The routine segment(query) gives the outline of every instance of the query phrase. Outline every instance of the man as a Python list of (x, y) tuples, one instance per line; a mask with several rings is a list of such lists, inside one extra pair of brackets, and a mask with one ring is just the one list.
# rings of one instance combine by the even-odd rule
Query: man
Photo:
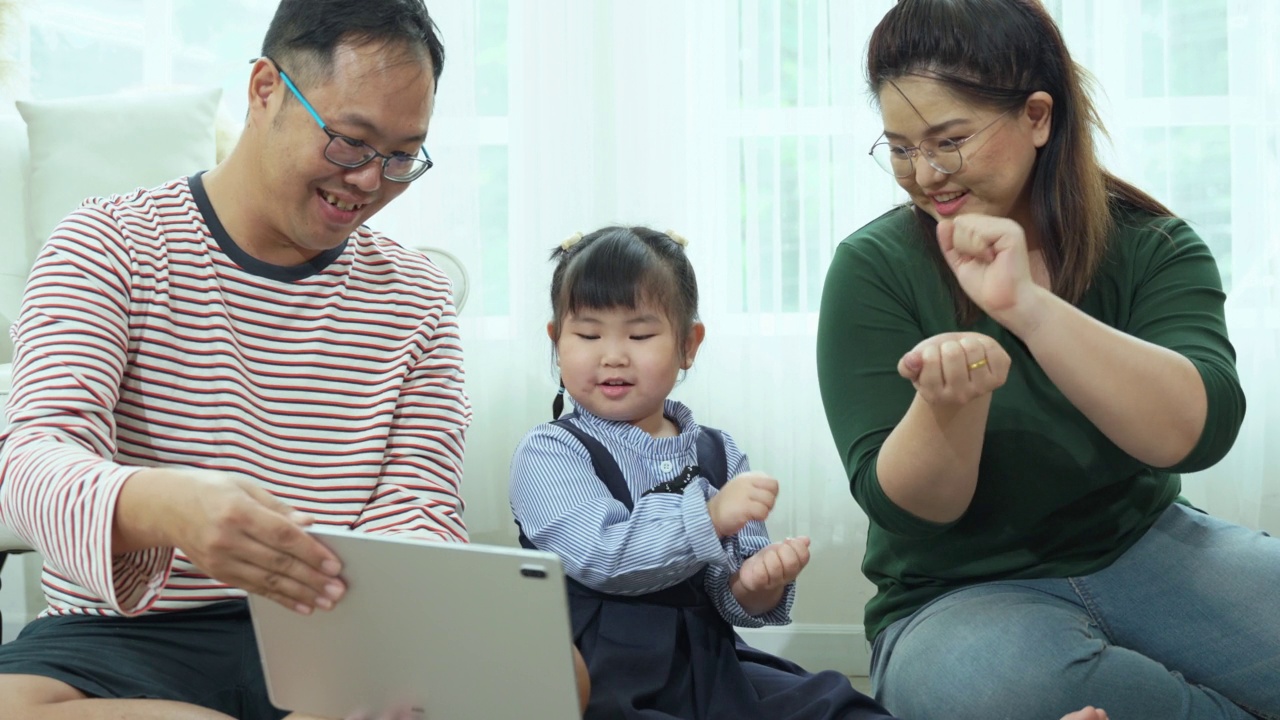
[(257, 592), (303, 614), (332, 608), (344, 595), (339, 559), (302, 529), (313, 521), (435, 541), (466, 542), (459, 494), (464, 434), (472, 415), (463, 387), (462, 357), (447, 278), (429, 261), (361, 225), (432, 166), (424, 147), (444, 52), (422, 0), (282, 0), (251, 71), (246, 129), (232, 154), (212, 171), (79, 208), (58, 227), (35, 265), (15, 329), (15, 368), (7, 434), (0, 437), (0, 519), (43, 553), (49, 610), (0, 651), (0, 718), (280, 718), (267, 698), (243, 595)]

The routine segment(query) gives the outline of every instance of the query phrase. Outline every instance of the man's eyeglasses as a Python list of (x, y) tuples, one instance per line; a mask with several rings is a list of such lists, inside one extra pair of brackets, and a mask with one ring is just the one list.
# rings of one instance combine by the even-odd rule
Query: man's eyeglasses
[(923, 139), (918, 146), (906, 147), (892, 144), (885, 140), (877, 141), (868, 152), (881, 168), (895, 177), (900, 178), (911, 176), (915, 173), (914, 162), (915, 156), (922, 155), (931, 167), (945, 174), (952, 174), (959, 171), (963, 165), (963, 157), (960, 151), (961, 146), (1011, 113), (1012, 109), (998, 116), (985, 126), (966, 137), (957, 140), (933, 137)]
[(423, 146), (415, 155), (399, 152), (382, 154), (364, 142), (332, 131), (298, 89), (276, 61), (268, 57), (269, 61), (275, 66), (283, 82), (329, 138), (323, 154), (329, 161), (341, 167), (358, 168), (377, 158), (382, 158), (382, 177), (395, 182), (412, 182), (435, 165)]

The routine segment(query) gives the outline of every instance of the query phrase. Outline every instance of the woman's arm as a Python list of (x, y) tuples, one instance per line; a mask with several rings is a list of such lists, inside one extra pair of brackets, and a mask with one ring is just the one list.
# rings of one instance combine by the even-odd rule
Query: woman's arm
[(1075, 406), (1116, 445), (1141, 462), (1156, 467), (1171, 467), (1183, 460), (1197, 444), (1205, 424), (1208, 408), (1205, 386), (1194, 364), (1183, 355), (1107, 326), (1044, 289), (1008, 328), (1022, 339), (1050, 379)]
[[(818, 379), (828, 423), (850, 478), (852, 495), (875, 525), (895, 534), (913, 537), (935, 536), (966, 511), (974, 493), (992, 389), (1002, 384), (1009, 368), (1008, 354), (991, 338), (974, 333), (956, 333), (950, 293), (922, 248), (913, 244), (914, 220), (907, 211), (899, 211), (837, 247), (825, 281), (817, 337)], [(968, 364), (984, 359), (986, 363), (971, 371)]]
[(877, 472), (883, 493), (895, 504), (919, 518), (936, 523), (952, 523), (966, 512), (976, 487), (992, 392), (1006, 382), (1011, 358), (992, 338), (975, 333), (945, 333), (927, 339), (908, 352), (898, 363), (899, 375), (911, 381), (917, 393), (903, 418), (886, 439), (878, 457)]
[[(1165, 230), (1145, 229), (1139, 232), (1154, 233), (1149, 248), (1122, 248), (1132, 267), (1126, 268), (1131, 304), (1123, 328), (1107, 326), (1031, 280), (1023, 229), (1008, 219), (968, 216), (939, 225), (939, 241), (963, 288), (980, 308), (1023, 341), (1049, 378), (1078, 409), (1115, 444), (1136, 459), (1154, 467), (1174, 467), (1188, 458), (1205, 437), (1213, 405), (1216, 413), (1205, 453), (1214, 463), (1230, 445), (1243, 414), (1243, 399), (1234, 370), (1234, 353), (1226, 337), (1222, 292), (1216, 266), (1206, 247), (1185, 224), (1171, 220)], [(1206, 380), (1213, 382), (1213, 398)]]

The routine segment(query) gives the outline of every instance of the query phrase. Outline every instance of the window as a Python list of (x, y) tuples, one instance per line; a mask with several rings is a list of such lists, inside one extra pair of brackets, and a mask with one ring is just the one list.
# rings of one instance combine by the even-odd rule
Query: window
[(830, 253), (839, 240), (901, 199), (897, 186), (864, 156), (879, 131), (879, 119), (872, 111), (862, 75), (862, 40), (890, 3), (869, 3), (853, 8), (847, 3), (824, 0), (737, 0), (736, 13), (729, 18), (734, 55), (729, 67), (730, 81), (737, 92), (727, 128), (737, 158), (739, 191), (735, 210), (741, 242), (730, 245), (727, 262), (732, 274), (728, 305), (740, 312), (816, 313)]

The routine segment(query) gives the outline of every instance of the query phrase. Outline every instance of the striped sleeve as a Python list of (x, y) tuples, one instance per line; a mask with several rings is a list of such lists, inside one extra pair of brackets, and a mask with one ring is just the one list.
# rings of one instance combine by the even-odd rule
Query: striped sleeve
[[(739, 627), (760, 627), (768, 625), (785, 625), (791, 623), (790, 612), (795, 596), (795, 582), (788, 584), (782, 599), (777, 606), (758, 616), (751, 616), (741, 605), (728, 586), (732, 575), (738, 571), (745, 560), (771, 543), (764, 523), (752, 520), (736, 535), (723, 540), (729, 560), (727, 564), (709, 566), (704, 582), (704, 586), (721, 616), (728, 622)], [(730, 479), (750, 470), (748, 456), (737, 451), (737, 446), (729, 435), (725, 433), (726, 444), (729, 458), (737, 455), (738, 461), (728, 474)], [(718, 491), (708, 487), (707, 501)]]
[(47, 560), (42, 580), (51, 615), (127, 614), (188, 609), (243, 596), (245, 592), (208, 576), (178, 549), (164, 548), (114, 556), (110, 546), (117, 497), (136, 467), (186, 467), (244, 476), (322, 524), (435, 540), (466, 541), (459, 490), (464, 434), (472, 413), (463, 389), (462, 350), (447, 276), (426, 258), (363, 226), (318, 261), (291, 267), (269, 266), (245, 254), (223, 230), (206, 198), (185, 177), (156, 188), (91, 202), (60, 225), (34, 270), (14, 332), (17, 353), (6, 435), (0, 441), (0, 519), (43, 552)]
[(569, 576), (598, 591), (633, 597), (670, 587), (690, 577), (707, 565), (725, 565), (729, 560), (706, 511), (705, 480), (700, 478), (681, 494), (655, 493), (638, 498), (631, 512), (613, 497), (594, 473), (587, 450), (565, 430), (545, 424), (530, 433), (516, 450), (512, 464), (510, 494), (513, 512), (523, 532), (538, 548), (558, 554)]
[(425, 333), (425, 344), (398, 396), (384, 462), (371, 498), (352, 527), (367, 532), (402, 535), (433, 540), (465, 542), (469, 539), (462, 517), (463, 504), (460, 496), (465, 432), (470, 423), (471, 409), (464, 392), (463, 358), (454, 308), (450, 302), (432, 331)]
[(116, 427), (112, 412), (118, 398), (127, 355), (131, 258), (115, 220), (100, 207), (87, 206), (73, 213), (57, 228), (35, 264), (13, 333), (15, 356), (12, 394), (7, 410), (8, 427), (0, 440), (0, 520), (41, 552), (50, 568), (125, 615), (147, 610), (165, 584), (173, 556), (172, 549), (152, 549), (112, 557), (111, 541), (116, 501), (124, 483), (136, 468), (123, 467), (110, 460), (116, 453)]

